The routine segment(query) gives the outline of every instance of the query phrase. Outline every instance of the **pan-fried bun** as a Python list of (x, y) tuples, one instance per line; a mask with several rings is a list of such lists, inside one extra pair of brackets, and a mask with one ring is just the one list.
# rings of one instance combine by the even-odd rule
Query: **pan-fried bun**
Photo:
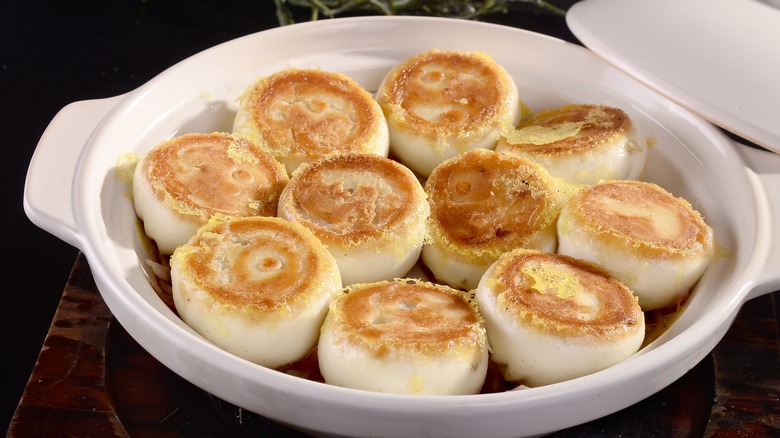
[(570, 200), (563, 208), (558, 222), (559, 252), (599, 264), (631, 288), (639, 298), (639, 303), (645, 311), (677, 304), (686, 294), (703, 273), (714, 255), (714, 231), (686, 199), (676, 197), (654, 183), (624, 180), (604, 182), (585, 188)]
[(160, 252), (169, 256), (179, 245), (185, 244), (192, 235), (214, 215), (227, 217), (256, 216), (275, 216), (279, 197), (289, 178), (283, 166), (270, 156), (247, 141), (227, 133), (216, 132), (207, 134), (196, 133), (182, 135), (162, 142), (144, 155), (136, 167), (133, 178), (133, 196), (136, 213), (143, 222), (146, 235), (155, 241)]
[(417, 261), (426, 235), (426, 222), (429, 212), (429, 207), (423, 187), (411, 171), (395, 161), (375, 154), (339, 154), (302, 165), (293, 175), (281, 196), (277, 216), (300, 223), (309, 229), (326, 245), (337, 261), (345, 285), (391, 279), (404, 276)]
[(305, 227), (279, 218), (265, 217), (249, 217), (223, 221), (215, 219), (198, 231), (188, 244), (178, 247), (171, 258), (171, 277), (175, 307), (183, 321), (208, 340), (232, 354), (270, 368), (275, 368), (299, 360), (316, 345), (320, 327), (332, 298), (343, 288), (335, 261), (318, 239)]
[(323, 326), (317, 351), (320, 369), (326, 383), (357, 389), (400, 394), (441, 395), (474, 394), (480, 391), (487, 373), (488, 351), (484, 323), (475, 306), (464, 294), (445, 286), (414, 280), (398, 280), (359, 284), (348, 287), (333, 301)]
[(456, 288), (468, 290), (476, 287), (485, 270), (503, 253), (519, 247), (531, 248), (551, 252), (555, 251), (557, 243), (555, 223), (561, 207), (569, 194), (570, 185), (553, 177), (541, 166), (524, 158), (482, 149), (468, 151), (446, 161), (436, 168), (425, 185), (431, 207), (429, 225), (429, 241), (423, 246), (422, 259), (438, 281)]
[(373, 153), (384, 156), (388, 156), (389, 140), (387, 123), (381, 109), (371, 95), (356, 82), (345, 74), (314, 69), (301, 69), (289, 68), (260, 79), (246, 90), (240, 99), (240, 106), (234, 121), (233, 132), (256, 143), (285, 165), (290, 175), (302, 162), (310, 162), (329, 155), (344, 153)]
[(602, 180), (621, 179), (641, 179), (646, 165), (648, 148), (646, 142), (627, 114), (621, 109), (603, 105), (573, 104), (551, 110), (543, 111), (521, 122), (516, 128), (504, 130), (495, 150), (529, 158), (543, 165), (552, 175), (576, 184), (592, 184)]
[(476, 290), (477, 303), (485, 319), (493, 359), (502, 369), (506, 380), (529, 386), (539, 386), (564, 381), (602, 370), (623, 360), (638, 351), (644, 339), (645, 329), (644, 315), (630, 289), (596, 265), (565, 256), (524, 249), (518, 249), (503, 255), (485, 274)]
[(520, 100), (517, 88), (511, 76), (498, 64), (484, 53), (457, 51), (432, 50), (417, 54), (405, 60), (388, 72), (378, 90), (376, 98), (385, 113), (390, 131), (391, 152), (403, 163), (422, 176), (427, 177), (436, 165), (458, 154), (474, 148), (494, 148), (501, 130), (506, 126), (513, 126), (520, 120)]

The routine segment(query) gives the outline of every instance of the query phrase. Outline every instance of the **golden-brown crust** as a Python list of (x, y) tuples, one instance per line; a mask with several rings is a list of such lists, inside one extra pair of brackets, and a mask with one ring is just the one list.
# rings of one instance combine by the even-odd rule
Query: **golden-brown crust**
[(527, 250), (517, 250), (509, 257), (502, 258), (493, 275), (496, 280), (491, 287), (492, 292), (500, 298), (499, 306), (513, 315), (518, 321), (544, 332), (554, 333), (559, 336), (587, 336), (608, 337), (626, 332), (642, 322), (643, 315), (635, 297), (627, 287), (598, 266), (567, 256)]
[(408, 58), (389, 72), (376, 98), (382, 107), (388, 119), (410, 131), (425, 137), (433, 143), (439, 143), (443, 136), (458, 135), (487, 130), (497, 123), (507, 122), (507, 114), (511, 111), (513, 85), (511, 78), (498, 64), (486, 55), (475, 52), (432, 50)]
[(304, 303), (314, 298), (324, 274), (334, 263), (329, 253), (314, 236), (301, 226), (278, 218), (262, 217), (249, 217), (223, 221), (215, 219), (199, 230), (198, 234), (186, 245), (178, 248), (173, 256), (180, 269), (187, 271), (201, 290), (211, 296), (223, 306), (229, 306), (237, 309), (246, 308), (268, 312), (295, 307), (295, 303)]
[(608, 144), (627, 135), (632, 127), (632, 121), (622, 109), (602, 105), (580, 104), (571, 104), (556, 109), (541, 112), (523, 121), (514, 129), (505, 130), (502, 134), (503, 146), (509, 150), (516, 150), (534, 154), (559, 155), (581, 154)]
[(291, 68), (276, 73), (260, 80), (242, 98), (242, 104), (249, 113), (254, 127), (259, 134), (256, 141), (277, 156), (293, 153), (312, 158), (336, 152), (344, 153), (371, 152), (378, 135), (378, 125), (385, 123), (381, 112), (370, 94), (350, 78), (343, 74), (313, 69), (297, 69)]
[(401, 350), (433, 356), (448, 352), (456, 354), (460, 353), (479, 354), (485, 347), (484, 323), (474, 304), (460, 292), (442, 285), (414, 280), (396, 279), (398, 280), (359, 284), (348, 287), (342, 295), (336, 298), (331, 306), (337, 336), (347, 338), (353, 343), (367, 347), (377, 355), (382, 356), (393, 350)]
[(293, 176), (283, 198), (281, 208), (285, 217), (303, 224), (325, 242), (347, 245), (357, 245), (387, 235), (395, 239), (403, 239), (406, 230), (411, 226), (410, 221), (424, 221), (427, 214), (423, 190), (418, 180), (410, 171), (397, 162), (375, 154), (341, 154), (322, 159), (301, 167)]
[(477, 250), (499, 254), (527, 243), (530, 238), (554, 223), (566, 194), (564, 187), (555, 183), (543, 168), (527, 159), (483, 149), (479, 149), (466, 152), (439, 165), (430, 176), (425, 185), (431, 207), (431, 232), (455, 249)]
[(273, 216), (276, 212), (279, 195), (289, 179), (284, 168), (269, 155), (260, 150), (246, 140), (224, 133), (215, 132), (207, 134), (194, 133), (175, 137), (162, 143), (148, 153), (141, 162), (143, 175), (149, 182), (158, 200), (182, 214), (197, 215), (206, 220), (214, 214), (229, 216)]
[(580, 227), (603, 241), (630, 247), (648, 257), (666, 257), (691, 253), (698, 254), (713, 246), (713, 232), (700, 215), (685, 199), (676, 197), (656, 184), (646, 182), (625, 180), (605, 182), (584, 189), (570, 201), (573, 208), (571, 217), (576, 223), (565, 225), (571, 227)]

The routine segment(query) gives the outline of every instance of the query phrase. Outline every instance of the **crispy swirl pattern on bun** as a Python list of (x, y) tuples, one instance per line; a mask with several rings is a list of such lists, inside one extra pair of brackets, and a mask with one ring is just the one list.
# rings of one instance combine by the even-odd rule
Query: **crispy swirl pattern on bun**
[(485, 274), (476, 290), (477, 303), (485, 319), (493, 359), (502, 369), (506, 380), (530, 386), (546, 385), (578, 377), (605, 369), (638, 351), (644, 339), (645, 329), (644, 315), (630, 289), (598, 266), (566, 256), (518, 248), (501, 256)]
[(644, 172), (648, 149), (646, 142), (625, 112), (621, 109), (602, 105), (575, 104), (539, 113), (523, 121), (515, 128), (505, 129), (496, 147), (497, 151), (510, 153), (529, 158), (543, 165), (552, 175), (576, 184), (590, 184), (609, 179), (640, 179)]
[(373, 153), (387, 157), (389, 146), (388, 127), (383, 112), (371, 95), (356, 82), (344, 74), (314, 69), (298, 69), (290, 68), (260, 79), (245, 91), (240, 100), (240, 106), (234, 122), (233, 133), (247, 138), (265, 149), (286, 166), (288, 173), (292, 173), (302, 162), (309, 162), (332, 154), (345, 153)]
[(511, 76), (498, 64), (484, 53), (474, 52), (432, 50), (412, 56), (396, 66), (385, 77), (378, 90), (376, 98), (385, 113), (390, 130), (390, 150), (403, 163), (422, 176), (427, 177), (436, 165), (449, 158), (473, 148), (494, 148), (502, 129), (506, 126), (513, 126), (520, 120), (520, 100), (517, 88)]
[(423, 187), (411, 171), (393, 160), (374, 154), (341, 154), (321, 159), (301, 166), (293, 175), (280, 198), (278, 216), (300, 223), (310, 229), (328, 248), (338, 262), (344, 284), (388, 280), (405, 275), (417, 261), (426, 235), (426, 222), (429, 212), (429, 207)]
[(416, 280), (397, 279), (392, 281), (359, 284), (350, 286), (332, 302), (322, 329), (317, 351), (320, 369), (327, 384), (388, 393), (434, 395), (474, 394), (479, 392), (485, 380), (488, 362), (488, 346), (483, 320), (474, 304), (460, 292), (445, 286)]
[(175, 308), (184, 322), (214, 344), (235, 355), (264, 366), (274, 368), (299, 360), (316, 345), (320, 328), (331, 300), (342, 288), (339, 271), (335, 261), (319, 240), (305, 227), (276, 217), (250, 217), (225, 220), (214, 219), (199, 230), (189, 243), (176, 249), (171, 258), (171, 275)]
[(169, 255), (178, 246), (186, 243), (190, 237), (214, 215), (227, 216), (272, 216), (276, 214), (278, 199), (289, 178), (284, 168), (268, 154), (257, 148), (246, 140), (229, 134), (216, 132), (207, 134), (187, 134), (164, 141), (144, 155), (136, 167), (133, 178), (133, 196), (136, 213), (143, 223), (147, 236), (155, 241), (161, 254)]
[(636, 181), (608, 181), (584, 188), (564, 206), (558, 222), (559, 252), (598, 264), (629, 286), (638, 297), (643, 310), (653, 310), (677, 304), (704, 272), (714, 254), (715, 242), (713, 230), (687, 200), (676, 197), (656, 184)]
[(504, 252), (520, 247), (537, 249), (555, 253), (557, 241), (555, 223), (561, 207), (569, 193), (570, 185), (551, 177), (545, 169), (530, 160), (485, 149), (469, 151), (448, 160), (437, 167), (425, 184), (431, 207), (429, 226), (430, 241), (423, 246), (422, 259), (438, 281), (456, 288), (469, 290), (474, 288), (487, 268)]

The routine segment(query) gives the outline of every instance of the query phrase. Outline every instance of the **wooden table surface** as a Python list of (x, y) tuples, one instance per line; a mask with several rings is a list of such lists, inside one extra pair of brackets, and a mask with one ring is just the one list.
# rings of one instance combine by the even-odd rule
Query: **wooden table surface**
[[(8, 437), (54, 437), (65, 436), (134, 437), (138, 436), (171, 437), (298, 437), (303, 435), (217, 398), (192, 385), (166, 368), (139, 346), (112, 316), (96, 288), (86, 259), (79, 254), (33, 372), (9, 428)], [(679, 380), (644, 401), (604, 418), (550, 435), (554, 437), (729, 437), (780, 436), (780, 345), (774, 293), (746, 302), (728, 333), (711, 354)]]

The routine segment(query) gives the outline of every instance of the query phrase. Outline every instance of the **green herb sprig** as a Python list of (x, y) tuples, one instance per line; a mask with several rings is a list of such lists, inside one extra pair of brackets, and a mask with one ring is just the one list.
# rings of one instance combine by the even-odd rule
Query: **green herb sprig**
[(310, 20), (317, 20), (320, 16), (331, 18), (346, 14), (368, 13), (388, 15), (422, 15), (466, 19), (477, 19), (486, 15), (497, 13), (506, 13), (510, 3), (525, 3), (533, 5), (545, 11), (558, 15), (564, 15), (565, 11), (544, 0), (493, 0), (477, 1), (455, 0), (420, 1), (414, 0), (275, 0), (277, 18), (281, 26), (295, 23), (293, 8), (310, 9)]

